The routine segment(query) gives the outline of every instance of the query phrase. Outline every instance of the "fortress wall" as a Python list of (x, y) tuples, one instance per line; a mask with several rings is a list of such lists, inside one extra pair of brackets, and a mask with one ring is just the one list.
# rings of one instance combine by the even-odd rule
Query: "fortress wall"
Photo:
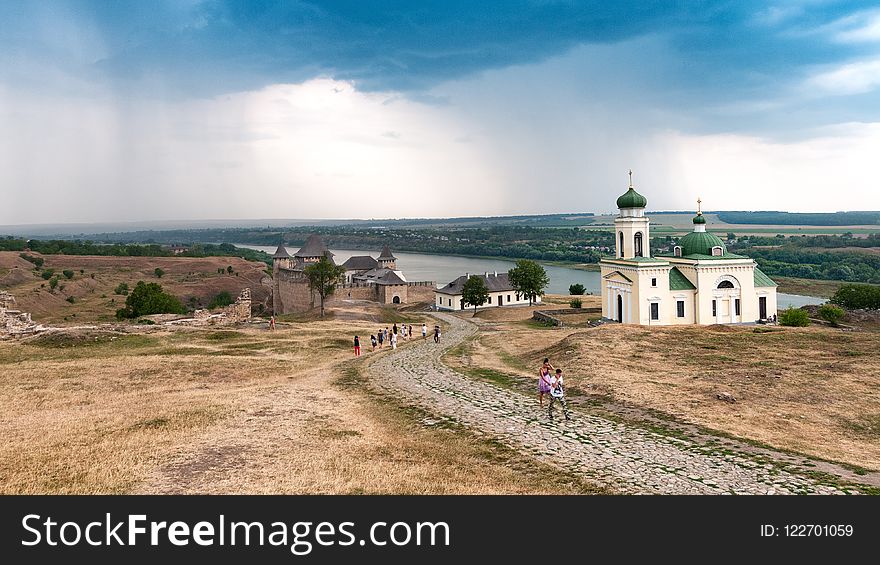
[(409, 284), (407, 288), (408, 297), (407, 301), (411, 303), (420, 302), (434, 302), (434, 291), (437, 289), (432, 281), (427, 284), (416, 283), (414, 284)]
[(278, 270), (275, 274), (273, 300), (274, 312), (277, 314), (283, 314), (306, 311), (313, 307), (314, 303), (308, 284), (301, 278), (288, 271), (282, 270)]

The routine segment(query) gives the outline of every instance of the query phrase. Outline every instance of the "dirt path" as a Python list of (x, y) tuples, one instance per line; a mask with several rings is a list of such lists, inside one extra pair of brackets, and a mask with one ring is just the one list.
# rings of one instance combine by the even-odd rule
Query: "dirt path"
[(572, 421), (564, 421), (561, 413), (551, 422), (545, 410), (539, 410), (535, 398), (516, 391), (466, 377), (443, 365), (440, 360), (442, 353), (476, 332), (474, 324), (446, 314), (437, 314), (449, 327), (440, 346), (430, 339), (377, 359), (368, 365), (368, 374), (375, 385), (431, 411), (452, 418), (477, 433), (494, 437), (510, 447), (624, 493), (703, 494), (841, 494), (857, 490), (823, 483), (817, 479), (783, 470), (777, 465), (756, 460), (753, 454), (706, 444), (698, 438), (685, 439), (661, 434), (590, 414), (578, 408)]

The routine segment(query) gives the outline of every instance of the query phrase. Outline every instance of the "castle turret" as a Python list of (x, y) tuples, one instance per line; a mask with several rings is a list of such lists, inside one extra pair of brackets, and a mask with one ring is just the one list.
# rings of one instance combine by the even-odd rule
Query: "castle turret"
[(393, 270), (397, 269), (396, 268), (396, 259), (393, 255), (388, 245), (385, 245), (378, 259), (377, 260), (380, 268), (385, 268)]
[(615, 219), (616, 245), (616, 257), (622, 259), (631, 259), (635, 257), (650, 257), (649, 240), (649, 219), (644, 214), (647, 203), (647, 198), (635, 191), (632, 182), (632, 170), (629, 171), (630, 183), (628, 190), (616, 200), (620, 215)]
[(273, 255), (273, 272), (277, 272), (278, 269), (282, 268), (287, 269), (291, 268), (291, 262), (292, 258), (287, 251), (282, 242), (278, 247)]

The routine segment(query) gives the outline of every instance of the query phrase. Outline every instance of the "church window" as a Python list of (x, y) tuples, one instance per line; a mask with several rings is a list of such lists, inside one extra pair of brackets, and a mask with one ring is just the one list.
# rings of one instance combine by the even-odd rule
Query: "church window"
[(634, 257), (642, 257), (643, 255), (642, 236), (642, 232), (637, 232), (634, 237)]
[(717, 288), (720, 289), (730, 289), (734, 288), (734, 286), (732, 282), (728, 280), (724, 280), (719, 283)]
[(723, 254), (723, 250), (721, 246), (713, 246), (711, 252), (712, 256), (722, 256)]
[(511, 295), (507, 295), (507, 301), (508, 303), (511, 302)]
[(492, 298), (490, 295), (488, 298), (488, 304), (492, 304)]
[(659, 304), (656, 302), (652, 302), (650, 305), (650, 312), (651, 320), (659, 320)]
[(656, 287), (657, 285), (657, 280), (656, 278), (652, 278), (651, 281), (651, 285), (652, 287)]
[(712, 316), (715, 317), (717, 316), (717, 302), (716, 300), (712, 300)]
[(619, 254), (622, 259), (624, 256), (624, 236), (623, 232), (619, 232)]
[(680, 246), (674, 246), (674, 256), (679, 257), (683, 256), (682, 255), (682, 247)]
[(677, 317), (681, 318), (685, 317), (685, 302), (682, 300), (678, 300), (677, 303)]
[(740, 299), (736, 298), (738, 299), (735, 299), (735, 315), (739, 316), (740, 315)]

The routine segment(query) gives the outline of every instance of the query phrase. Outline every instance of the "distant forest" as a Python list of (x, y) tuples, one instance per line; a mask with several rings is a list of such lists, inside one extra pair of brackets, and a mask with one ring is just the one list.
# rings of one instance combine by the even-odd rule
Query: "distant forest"
[(784, 225), (835, 226), (860, 225), (880, 225), (880, 211), (858, 212), (812, 213), (798, 213), (771, 211), (726, 211), (717, 213), (718, 218), (724, 222), (734, 224), (761, 224)]
[[(423, 228), (392, 228), (349, 226), (296, 227), (283, 230), (276, 228), (243, 228), (153, 231), (93, 236), (93, 240), (27, 240), (12, 238), (0, 239), (0, 250), (22, 251), (26, 249), (45, 254), (171, 256), (168, 244), (183, 244), (190, 247), (185, 256), (236, 256), (271, 264), (270, 254), (237, 247), (233, 244), (276, 246), (281, 240), (294, 252), (312, 232), (321, 234), (329, 247), (377, 252), (387, 243), (395, 251), (583, 263), (596, 263), (613, 252), (614, 239), (612, 230), (571, 227), (540, 227), (521, 225), (499, 225), (487, 227)], [(836, 235), (738, 236), (734, 233), (717, 233), (727, 240), (730, 252), (751, 256), (768, 275), (880, 284), (880, 255), (867, 248), (880, 248), (880, 232), (859, 238), (849, 234)], [(652, 238), (651, 248), (654, 253), (670, 252), (678, 237), (666, 235)]]
[(271, 256), (261, 251), (242, 248), (226, 243), (217, 245), (213, 244), (193, 244), (186, 252), (176, 255), (168, 248), (158, 244), (120, 243), (96, 243), (91, 241), (71, 240), (27, 240), (8, 237), (0, 239), (0, 251), (29, 251), (44, 254), (85, 255), (133, 257), (168, 257), (172, 256), (195, 257), (221, 256), (238, 257), (271, 265)]

